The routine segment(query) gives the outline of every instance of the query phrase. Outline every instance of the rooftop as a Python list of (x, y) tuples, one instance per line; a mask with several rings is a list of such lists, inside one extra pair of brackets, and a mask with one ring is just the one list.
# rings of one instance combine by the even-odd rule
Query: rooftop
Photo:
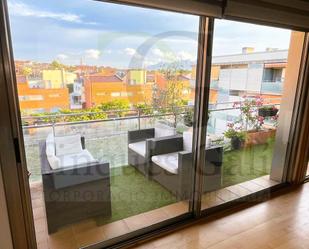
[(233, 64), (237, 64), (255, 62), (267, 63), (282, 62), (286, 62), (287, 60), (288, 54), (288, 50), (275, 50), (273, 51), (254, 52), (248, 53), (243, 53), (230, 55), (218, 56), (214, 56), (212, 60), (212, 64), (215, 65)]
[(91, 75), (84, 77), (88, 79), (92, 82), (100, 82), (104, 83), (111, 82), (123, 82), (119, 77), (115, 75), (111, 76), (95, 75)]

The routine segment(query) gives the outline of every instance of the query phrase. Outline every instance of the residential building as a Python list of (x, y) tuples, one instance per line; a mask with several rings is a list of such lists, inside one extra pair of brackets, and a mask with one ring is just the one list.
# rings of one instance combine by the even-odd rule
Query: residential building
[(131, 105), (142, 103), (150, 103), (152, 99), (152, 83), (140, 84), (136, 84), (134, 85), (128, 84), (116, 75), (110, 76), (106, 76), (99, 74), (95, 74), (93, 75), (88, 75), (84, 77), (85, 97), (86, 102), (85, 107), (87, 108), (111, 101), (115, 100), (124, 99), (129, 101)]
[(73, 109), (82, 109), (84, 105), (85, 101), (85, 91), (84, 86), (83, 79), (78, 79), (80, 80), (75, 80), (75, 81), (72, 86), (72, 92), (70, 92), (70, 108)]
[(146, 84), (147, 80), (147, 71), (142, 69), (139, 70), (135, 69), (131, 69), (127, 71), (127, 80), (128, 84), (133, 85), (141, 85)]
[[(62, 1), (55, 5), (53, 0), (40, 1), (18, 0), (12, 1), (0, 1), (0, 90), (0, 249), (78, 249), (82, 248), (217, 249), (308, 249), (309, 241), (309, 56), (309, 4), (304, 0), (204, 0), (152, 1), (148, 0)], [(33, 75), (33, 64), (37, 69), (44, 65), (33, 60), (49, 61), (56, 57), (67, 65), (53, 61), (48, 68), (64, 68), (77, 74), (75, 78), (65, 79), (64, 70), (45, 79), (39, 70)], [(175, 63), (178, 76), (171, 70), (165, 75), (152, 69)], [(79, 58), (92, 65), (79, 72), (70, 64)], [(165, 102), (162, 108), (147, 108), (147, 104), (162, 97)], [(52, 112), (66, 105), (71, 108), (96, 107), (89, 109)], [(22, 58), (29, 61), (20, 63), (15, 76), (13, 61)], [(141, 106), (128, 110), (128, 105), (119, 99)], [(28, 112), (48, 111), (40, 115), (24, 115)], [(255, 52), (253, 47), (260, 48), (271, 47), (262, 52)], [(132, 65), (145, 68), (146, 73), (142, 70), (131, 70)], [(179, 108), (174, 105), (183, 104), (187, 100), (190, 104)], [(199, 70), (188, 70), (194, 63)], [(238, 51), (242, 53), (230, 55), (230, 51)], [(53, 101), (52, 109), (45, 105)], [(211, 58), (216, 52), (223, 55)]]
[(117, 69), (110, 67), (101, 67), (100, 66), (99, 71), (98, 73), (103, 76), (111, 76), (116, 75), (117, 71)]
[(43, 70), (42, 73), (42, 79), (47, 82), (46, 88), (64, 88), (69, 84), (73, 84), (77, 77), (78, 76), (74, 73), (65, 71), (65, 69), (57, 69), (53, 70)]
[(261, 95), (267, 98), (279, 97), (282, 95), (284, 78), (285, 78), (285, 70), (287, 63), (288, 50), (267, 49), (266, 51), (260, 52), (254, 52), (254, 48), (244, 48), (243, 53), (230, 55), (219, 56), (215, 56), (212, 61), (212, 80), (217, 84), (219, 91), (219, 100), (229, 101), (230, 96), (255, 95)]
[(54, 112), (58, 111), (60, 109), (66, 109), (70, 108), (69, 99), (69, 93), (67, 88), (49, 88), (31, 87), (25, 76), (17, 76), (17, 87), (19, 99), (20, 106), (21, 112), (27, 113)]

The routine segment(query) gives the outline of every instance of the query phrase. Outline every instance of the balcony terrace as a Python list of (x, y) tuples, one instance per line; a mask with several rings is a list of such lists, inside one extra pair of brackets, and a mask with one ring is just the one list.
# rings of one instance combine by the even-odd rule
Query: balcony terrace
[[(75, 248), (124, 234), (131, 231), (186, 213), (188, 209), (188, 201), (179, 201), (168, 191), (156, 182), (147, 179), (128, 163), (128, 131), (154, 127), (156, 122), (161, 121), (168, 123), (177, 123), (177, 132), (181, 133), (190, 128), (185, 125), (185, 114), (193, 107), (183, 107), (176, 111), (166, 110), (162, 111), (130, 110), (124, 110), (104, 112), (106, 119), (96, 118), (99, 113), (84, 113), (53, 115), (33, 117), (23, 117), (23, 129), (28, 169), (31, 174), (30, 182), (37, 236), (38, 238), (39, 248), (56, 248), (60, 245), (64, 245), (64, 248)], [(39, 141), (44, 141), (49, 133), (53, 133), (57, 136), (77, 133), (81, 133), (85, 138), (87, 148), (95, 158), (109, 162), (111, 170), (112, 216), (108, 218), (98, 217), (94, 219), (89, 219), (67, 226), (53, 234), (49, 235), (47, 229), (40, 169)], [(204, 194), (202, 200), (202, 209), (210, 208), (277, 184), (269, 179), (274, 143), (274, 138), (270, 137), (261, 144), (252, 144), (237, 150), (231, 150), (229, 143), (222, 136), (228, 120), (223, 120), (228, 112), (230, 118), (239, 115), (239, 108), (232, 107), (231, 103), (216, 105), (216, 109), (210, 111), (209, 134), (213, 139), (213, 143), (220, 143), (225, 147), (222, 169), (222, 184), (221, 189)], [(68, 237), (72, 238), (69, 242)]]
[(282, 95), (283, 91), (283, 81), (277, 81), (275, 82), (262, 82), (261, 89), (261, 93), (264, 94), (275, 94)]

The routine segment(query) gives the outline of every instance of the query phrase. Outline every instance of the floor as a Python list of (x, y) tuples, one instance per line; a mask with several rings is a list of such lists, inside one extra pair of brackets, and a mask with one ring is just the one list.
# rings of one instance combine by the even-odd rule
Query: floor
[(309, 249), (309, 183), (306, 183), (297, 189), (262, 203), (256, 205), (233, 213), (208, 222), (202, 222), (195, 225), (139, 246), (132, 247), (136, 249), (225, 249)]
[[(67, 226), (61, 229), (56, 234), (48, 235), (47, 230), (46, 217), (41, 182), (31, 183), (31, 190), (33, 209), (37, 240), (39, 249), (74, 249), (122, 235), (127, 233), (177, 216), (187, 212), (188, 208), (188, 203), (184, 201), (169, 205), (163, 207), (155, 210), (119, 220), (102, 226), (97, 226), (95, 220), (91, 219)], [(202, 199), (202, 208), (205, 209), (224, 203), (277, 184), (276, 182), (270, 180), (268, 175), (259, 178), (212, 192), (205, 194)]]

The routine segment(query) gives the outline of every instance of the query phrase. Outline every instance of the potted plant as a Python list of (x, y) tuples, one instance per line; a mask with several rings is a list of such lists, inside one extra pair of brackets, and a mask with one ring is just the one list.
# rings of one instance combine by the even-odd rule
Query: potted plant
[(277, 115), (278, 111), (278, 109), (274, 106), (264, 106), (258, 109), (258, 115), (264, 117), (272, 117)]
[(233, 150), (238, 150), (243, 147), (244, 142), (246, 138), (246, 136), (245, 132), (243, 132), (241, 127), (240, 126), (236, 126), (234, 123), (230, 123), (229, 122), (227, 131), (223, 132), (225, 137), (230, 139), (231, 141), (231, 146)]
[(274, 136), (276, 130), (264, 129), (263, 126), (265, 118), (259, 114), (259, 109), (263, 109), (263, 99), (259, 97), (250, 98), (246, 98), (243, 102), (235, 102), (233, 106), (240, 109), (240, 114), (239, 118), (235, 123), (242, 126), (246, 132), (246, 137), (244, 145), (246, 147), (257, 144), (265, 144), (269, 138)]

